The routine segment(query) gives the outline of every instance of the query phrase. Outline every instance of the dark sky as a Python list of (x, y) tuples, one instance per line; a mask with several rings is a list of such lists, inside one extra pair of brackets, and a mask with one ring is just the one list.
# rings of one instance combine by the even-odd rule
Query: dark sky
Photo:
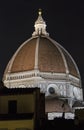
[(43, 13), (43, 17), (46, 22), (47, 26), (47, 32), (49, 32), (51, 38), (52, 38), (61, 44), (64, 48), (68, 50), (68, 51), (72, 56), (77, 64), (81, 75), (83, 87), (84, 85), (84, 57), (83, 59), (84, 55), (84, 2), (78, 1), (77, 0), (72, 2), (71, 0), (70, 1), (56, 0), (0, 0), (0, 79), (2, 79), (2, 76), (5, 68), (9, 60), (18, 47), (26, 40), (31, 37), (32, 33), (34, 30), (34, 23), (37, 18), (38, 14), (38, 9), (41, 8)]

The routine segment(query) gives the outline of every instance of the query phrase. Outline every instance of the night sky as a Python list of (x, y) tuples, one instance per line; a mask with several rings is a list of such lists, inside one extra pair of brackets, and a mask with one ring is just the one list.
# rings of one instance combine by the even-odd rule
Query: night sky
[(42, 14), (43, 18), (46, 22), (47, 26), (47, 32), (51, 35), (49, 36), (58, 42), (71, 54), (77, 65), (79, 69), (81, 76), (83, 88), (84, 86), (84, 40), (84, 2), (78, 1), (75, 2), (74, 0), (73, 1), (53, 0), (0, 0), (0, 81), (2, 78), (2, 76), (5, 68), (9, 60), (20, 45), (26, 40), (31, 37), (34, 30), (34, 23), (38, 16), (38, 9), (41, 8), (42, 10)]

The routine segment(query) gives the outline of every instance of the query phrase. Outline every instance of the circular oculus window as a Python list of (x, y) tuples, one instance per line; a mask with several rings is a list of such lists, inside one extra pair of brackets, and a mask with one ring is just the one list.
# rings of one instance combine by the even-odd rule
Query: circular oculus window
[(54, 94), (55, 93), (55, 89), (52, 87), (51, 86), (48, 90), (50, 94)]

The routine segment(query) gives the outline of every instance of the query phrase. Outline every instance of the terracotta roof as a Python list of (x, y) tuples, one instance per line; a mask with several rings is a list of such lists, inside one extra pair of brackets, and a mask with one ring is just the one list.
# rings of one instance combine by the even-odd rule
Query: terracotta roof
[[(70, 112), (71, 110), (67, 102), (65, 102), (65, 105), (64, 102), (64, 101), (59, 99), (53, 98), (49, 98), (51, 99), (46, 99), (45, 102), (45, 106), (46, 110), (44, 111), (49, 112)], [(64, 106), (62, 105), (64, 104)]]
[[(44, 36), (36, 36), (34, 37), (33, 37), (29, 40), (28, 40), (20, 46), (18, 50), (16, 51), (14, 55), (11, 59), (7, 67), (6, 68), (4, 75), (4, 77), (9, 73), (13, 73), (27, 71), (34, 70), (35, 68), (35, 60), (37, 60), (37, 69), (42, 72), (48, 72), (63, 73), (67, 73), (67, 71), (74, 76), (78, 77), (78, 78), (80, 77), (79, 72), (75, 63), (69, 53), (67, 53), (67, 51), (56, 42), (54, 42), (51, 38)], [(38, 47), (37, 49), (37, 45), (38, 43)], [(37, 56), (36, 54), (37, 52)]]
[(49, 39), (45, 38), (41, 38), (39, 46), (39, 59), (38, 57), (39, 61), (39, 70), (43, 72), (50, 72), (61, 73), (65, 73), (66, 71), (64, 64), (64, 62), (62, 56), (57, 47), (53, 44), (52, 43)]
[(11, 73), (15, 72), (19, 72), (23, 71), (32, 70), (34, 69), (35, 57), (35, 53), (36, 43), (36, 39), (33, 39), (30, 41), (21, 48), (20, 51), (19, 50), (12, 64), (11, 69)]
[(74, 61), (70, 55), (71, 54), (68, 54), (62, 49), (64, 55), (66, 59), (69, 70), (69, 73), (73, 75), (74, 76), (79, 77), (78, 70), (77, 72), (77, 67)]

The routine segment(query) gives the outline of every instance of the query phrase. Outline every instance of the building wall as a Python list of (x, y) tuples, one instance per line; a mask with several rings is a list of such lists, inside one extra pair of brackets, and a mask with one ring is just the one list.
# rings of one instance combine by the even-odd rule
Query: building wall
[(0, 114), (7, 114), (8, 112), (8, 106), (9, 108), (8, 103), (9, 101), (13, 101), (13, 100), (17, 102), (17, 113), (33, 113), (35, 108), (35, 95), (31, 94), (26, 94), (22, 95), (14, 95), (0, 96)]
[(4, 121), (0, 121), (0, 130), (33, 130), (34, 128), (34, 123), (33, 119), (31, 120), (10, 120)]
[(37, 128), (42, 126), (45, 119), (45, 95), (42, 93), (40, 93), (40, 89), (38, 88), (27, 88), (21, 89), (22, 88), (18, 89), (2, 89), (0, 92), (0, 130), (33, 130), (37, 129)]
[(75, 112), (75, 120), (76, 118), (79, 122), (84, 121), (84, 106), (81, 110), (81, 107), (80, 109), (76, 109)]

